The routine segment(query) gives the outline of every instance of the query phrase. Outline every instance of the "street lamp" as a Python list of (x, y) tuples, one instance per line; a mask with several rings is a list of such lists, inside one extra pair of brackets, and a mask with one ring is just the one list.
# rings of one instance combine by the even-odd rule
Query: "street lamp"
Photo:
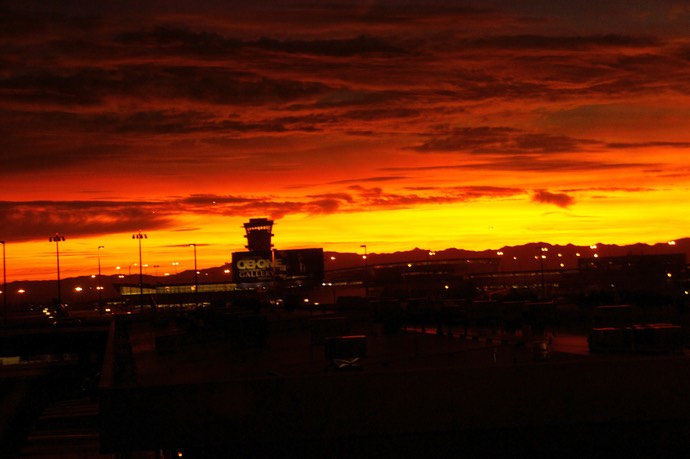
[(365, 290), (365, 297), (368, 297), (368, 260), (367, 249), (367, 245), (363, 244), (363, 245), (359, 246), (364, 249), (364, 253), (363, 257), (365, 266), (364, 280)]
[(61, 309), (62, 305), (61, 298), (60, 267), (59, 258), (59, 242), (64, 242), (66, 237), (60, 236), (57, 232), (55, 235), (49, 238), (49, 242), (55, 242), (56, 248), (57, 270), (57, 295), (58, 309)]
[(142, 239), (146, 239), (147, 235), (140, 232), (132, 235), (132, 239), (138, 239), (139, 257), (139, 276), (140, 298), (140, 304), (141, 312), (143, 312), (143, 277), (142, 256), (141, 243)]
[(194, 288), (195, 294), (195, 306), (198, 307), (198, 281), (197, 260), (197, 244), (193, 243), (188, 246), (193, 247), (194, 257), (194, 280), (195, 290)]
[(103, 315), (102, 296), (102, 289), (103, 289), (101, 281), (101, 263), (100, 252), (105, 246), (98, 246), (97, 250), (98, 258), (98, 276), (97, 280), (98, 300), (99, 314)]
[(548, 248), (546, 247), (541, 247), (540, 261), (541, 281), (542, 297), (544, 300), (546, 296), (545, 291), (545, 287), (544, 266), (544, 261), (546, 258), (546, 254), (544, 253), (548, 252)]
[(2, 292), (3, 298), (3, 314), (6, 324), (7, 318), (7, 292), (6, 269), (6, 259), (5, 246), (6, 244), (4, 240), (0, 242), (3, 247), (3, 288)]

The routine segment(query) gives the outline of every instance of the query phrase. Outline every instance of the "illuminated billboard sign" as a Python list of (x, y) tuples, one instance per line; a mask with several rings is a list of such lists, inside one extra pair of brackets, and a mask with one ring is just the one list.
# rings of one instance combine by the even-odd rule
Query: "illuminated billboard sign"
[(236, 252), (232, 254), (233, 276), (233, 282), (238, 283), (266, 282), (275, 281), (294, 281), (307, 280), (319, 283), (323, 281), (324, 264), (323, 257), (323, 249), (297, 249), (295, 250), (284, 250), (252, 252)]

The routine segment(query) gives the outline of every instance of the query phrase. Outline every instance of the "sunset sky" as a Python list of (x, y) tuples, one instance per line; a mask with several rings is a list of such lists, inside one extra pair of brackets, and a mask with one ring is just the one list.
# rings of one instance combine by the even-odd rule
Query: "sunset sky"
[(95, 273), (99, 247), (104, 275), (138, 261), (137, 231), (148, 234), (142, 244), (143, 262), (162, 272), (193, 268), (191, 243), (197, 243), (199, 268), (217, 266), (230, 260), (232, 251), (244, 250), (243, 223), (253, 217), (273, 217), (276, 248), (321, 247), (328, 251), (359, 252), (364, 243), (370, 252), (457, 247), (480, 250), (540, 241), (556, 244), (660, 242), (687, 236), (690, 225), (690, 3), (670, 0), (503, 0), (221, 1), (86, 1), (0, 0), (0, 240), (6, 240), (8, 280), (54, 278), (56, 267), (55, 244), (47, 240), (57, 232), (67, 239), (59, 244), (62, 277)]

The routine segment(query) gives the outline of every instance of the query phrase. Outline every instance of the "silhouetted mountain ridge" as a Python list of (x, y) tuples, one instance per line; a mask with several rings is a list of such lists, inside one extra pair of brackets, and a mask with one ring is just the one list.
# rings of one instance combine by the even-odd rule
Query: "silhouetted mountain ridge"
[[(442, 260), (472, 258), (502, 258), (502, 266), (504, 270), (530, 270), (540, 268), (540, 256), (545, 255), (545, 269), (576, 268), (579, 258), (593, 257), (597, 255), (600, 257), (681, 253), (690, 258), (690, 238), (683, 238), (671, 242), (651, 244), (637, 243), (628, 245), (606, 244), (598, 243), (591, 246), (580, 246), (572, 244), (562, 245), (539, 242), (534, 242), (516, 246), (504, 246), (500, 248), (477, 251), (454, 248), (435, 250), (419, 248), (391, 253), (368, 252), (366, 262), (371, 265), (408, 262), (429, 262), (435, 260)], [(363, 253), (348, 253), (326, 252), (326, 269), (341, 269), (361, 266), (364, 262), (362, 257)]]

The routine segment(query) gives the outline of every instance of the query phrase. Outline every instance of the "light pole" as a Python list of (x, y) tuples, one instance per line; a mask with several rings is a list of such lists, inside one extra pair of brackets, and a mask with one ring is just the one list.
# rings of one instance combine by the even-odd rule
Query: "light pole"
[(365, 266), (364, 280), (365, 290), (365, 297), (368, 297), (368, 262), (367, 245), (363, 244), (363, 245), (359, 246), (364, 249), (364, 253), (363, 257)]
[(101, 263), (100, 252), (105, 246), (98, 246), (97, 250), (98, 258), (98, 272), (97, 285), (96, 289), (98, 290), (98, 300), (99, 314), (101, 315), (103, 314), (102, 295), (102, 289), (103, 289), (101, 281)]
[(141, 243), (142, 239), (146, 239), (147, 235), (140, 232), (132, 235), (132, 239), (138, 239), (139, 257), (139, 276), (140, 298), (140, 307), (142, 313), (143, 311), (143, 303), (144, 305), (143, 296), (143, 275), (142, 256)]
[(64, 242), (66, 237), (60, 236), (57, 232), (55, 235), (49, 238), (49, 242), (55, 242), (56, 248), (57, 272), (57, 296), (58, 308), (60, 311), (62, 307), (61, 296), (61, 288), (60, 273), (59, 250), (59, 242)]
[(540, 260), (541, 283), (542, 296), (542, 300), (546, 298), (545, 278), (544, 275), (544, 261), (546, 258), (546, 254), (544, 253), (548, 252), (548, 248), (546, 247), (541, 247)]
[(193, 247), (194, 259), (194, 281), (195, 289), (194, 287), (195, 297), (195, 307), (198, 307), (198, 282), (197, 259), (197, 244), (193, 243), (188, 246)]
[(3, 288), (2, 292), (3, 298), (3, 315), (6, 324), (7, 322), (7, 292), (6, 269), (6, 257), (5, 246), (6, 244), (4, 240), (0, 242), (3, 247)]

